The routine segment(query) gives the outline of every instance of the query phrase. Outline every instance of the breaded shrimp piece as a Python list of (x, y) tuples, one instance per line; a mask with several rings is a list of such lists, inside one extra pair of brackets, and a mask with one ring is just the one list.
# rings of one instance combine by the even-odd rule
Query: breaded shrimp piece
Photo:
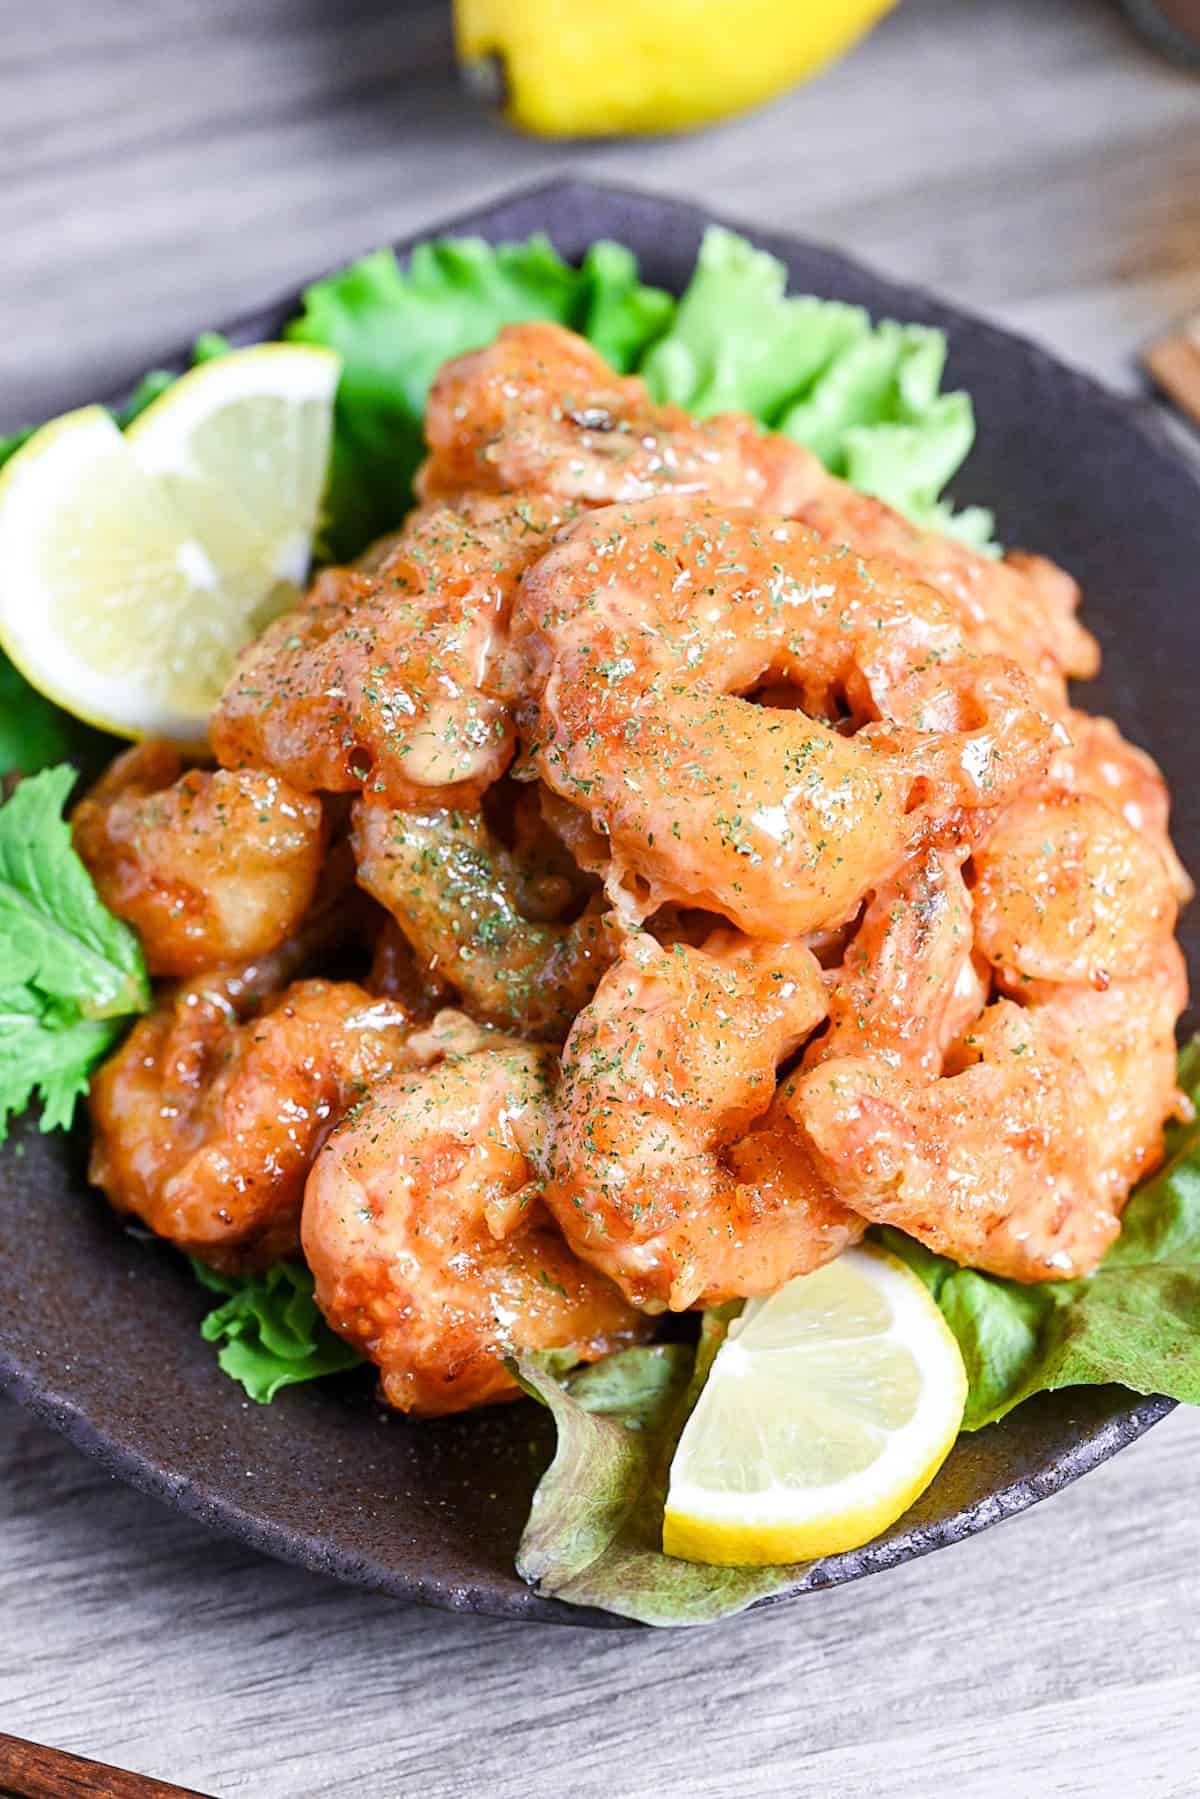
[(1100, 658), (1097, 642), (1076, 616), (1080, 595), (1074, 579), (1046, 558), (1014, 550), (998, 560), (979, 555), (954, 538), (916, 527), (888, 506), (820, 470), (807, 492), (793, 496), (788, 512), (833, 541), (848, 543), (863, 555), (889, 561), (935, 588), (951, 604), (963, 633), (977, 652), (1004, 654), (1021, 664), (1033, 683), (1040, 703), (1059, 714), (1066, 710), (1065, 676), (1085, 680), (1098, 673)]
[[(920, 833), (959, 809), (993, 808), (1047, 765), (1057, 729), (1033, 704), (1016, 664), (971, 656), (940, 597), (884, 565), (866, 565), (793, 522), (718, 511), (705, 498), (637, 502), (587, 514), (526, 574), (514, 612), (513, 638), (528, 667), (530, 756), (547, 787), (582, 812), (610, 844), (609, 895), (627, 919), (641, 921), (666, 902), (717, 911), (747, 932), (784, 939), (842, 923), (897, 866)], [(745, 696), (789, 686), (805, 709), (753, 705)], [(831, 722), (847, 710), (860, 729), (852, 736)]]
[(873, 1222), (894, 1224), (958, 1262), (1024, 1281), (1070, 1278), (1090, 1272), (1118, 1232), (1120, 1214), (1132, 1186), (1159, 1165), (1163, 1151), (1163, 1125), (1177, 1110), (1175, 1026), (1187, 1000), (1186, 970), (1177, 944), (1166, 938), (1143, 973), (1105, 986), (1021, 984), (1022, 1006), (1003, 998), (991, 1004), (952, 1053), (949, 1073), (931, 1083), (865, 1056), (833, 1059), (787, 1084), (780, 1099), (833, 1193)]
[(1064, 720), (1071, 741), (1055, 751), (1047, 776), (1047, 785), (1066, 791), (1088, 795), (1119, 812), (1134, 829), (1155, 845), (1164, 861), (1177, 901), (1183, 906), (1193, 895), (1193, 884), (1176, 855), (1169, 833), (1170, 801), (1166, 781), (1151, 756), (1124, 738), (1112, 719), (1071, 710)]
[(413, 513), (370, 572), (326, 570), (298, 609), (280, 618), (243, 653), (209, 724), (214, 753), (226, 767), (248, 764), (273, 769), (301, 788), (343, 793), (365, 788), (401, 805), (468, 804), (499, 777), (513, 755), (512, 701), (517, 690), (506, 642), (514, 586), (523, 568), (541, 552), (564, 511), (557, 501), (534, 499), (464, 500), (459, 508), (431, 507)]
[(1178, 1106), (1176, 1024), (1187, 1003), (1187, 970), (1178, 944), (1169, 938), (1158, 945), (1152, 964), (1136, 977), (1114, 980), (1104, 989), (1064, 985), (1026, 989), (1028, 1009), (1043, 1039), (1062, 1057), (1072, 1056), (1083, 1070), (1089, 1098), (1087, 1128), (1096, 1181), (1118, 1211), (1134, 1185), (1154, 1170), (1163, 1157), (1163, 1127)]
[(374, 1082), (405, 1063), (412, 1020), (397, 1002), (373, 999), (357, 984), (310, 980), (292, 985), (243, 1023), (224, 976), (199, 977), (160, 1000), (92, 1079), (89, 1102), (93, 1134), (89, 1176), (118, 1211), (134, 1214), (158, 1234), (214, 1266), (231, 1271), (259, 1268), (297, 1249), (303, 1183), (321, 1142), (346, 1107)]
[(673, 406), (654, 406), (640, 378), (618, 376), (587, 341), (555, 323), (532, 322), (505, 326), (488, 346), (445, 363), (435, 379), (427, 403), (425, 430), (430, 453), (416, 480), (417, 493), (427, 501), (471, 493), (543, 492), (587, 506), (633, 501), (667, 493), (702, 494), (771, 512), (788, 512), (785, 501), (796, 488), (796, 469), (816, 460), (787, 440), (769, 437), (750, 417), (732, 414), (700, 420)]
[(1056, 712), (1065, 708), (1064, 675), (1087, 677), (1099, 667), (1096, 642), (1074, 617), (1079, 591), (1069, 576), (1042, 558), (1013, 553), (1002, 561), (980, 556), (955, 539), (916, 527), (891, 509), (827, 473), (810, 451), (736, 413), (695, 420), (676, 406), (652, 404), (640, 379), (618, 377), (589, 344), (556, 324), (535, 323), (505, 327), (489, 346), (443, 365), (430, 394), (425, 427), (431, 453), (418, 478), (418, 489), (427, 500), (469, 492), (542, 491), (594, 506), (667, 494), (707, 494), (723, 505), (738, 504), (799, 519), (833, 541), (891, 561), (942, 592), (975, 650), (1008, 655), (1021, 663)]
[(1150, 967), (1173, 932), (1178, 905), (1159, 850), (1111, 807), (1088, 795), (1038, 786), (1007, 807), (973, 858), (977, 948), (994, 967), (1008, 971), (1010, 987), (1021, 980), (1107, 985), (1110, 979), (1137, 975)]
[(502, 1358), (523, 1350), (557, 1349), (575, 1361), (591, 1361), (641, 1337), (647, 1326), (609, 1281), (573, 1256), (540, 1203), (555, 1062), (552, 1052), (497, 1038), (493, 1047), (383, 1082), (344, 1118), (314, 1162), (304, 1197), (302, 1235), (318, 1304), (332, 1327), (379, 1366), (385, 1399), (403, 1411), (433, 1417), (520, 1396)]
[(923, 845), (873, 894), (860, 923), (847, 946), (841, 965), (829, 975), (829, 1027), (806, 1051), (806, 1068), (842, 1056), (870, 1056), (930, 1080), (941, 1073), (947, 1051), (984, 1009), (988, 989), (973, 960), (973, 904), (960, 872), (964, 851)]
[(970, 1035), (972, 1065), (931, 1083), (871, 1057), (833, 1058), (788, 1084), (783, 1102), (837, 1199), (873, 1222), (898, 1226), (934, 1250), (963, 1264), (1026, 1282), (1076, 1277), (1093, 1269), (1119, 1230), (1118, 1209), (1096, 1172), (1087, 1082), (1074, 1055), (1062, 1056), (1031, 1013), (1005, 999), (990, 1006)]
[(533, 1039), (561, 1041), (617, 952), (611, 924), (600, 902), (593, 902), (571, 923), (533, 919), (522, 910), (523, 871), (515, 856), (496, 838), (479, 810), (395, 811), (382, 801), (364, 797), (355, 804), (353, 835), (359, 882), (394, 918), (427, 974), (450, 982), (470, 1012)]
[[(803, 1159), (771, 1136), (777, 1065), (800, 1044), (825, 1013), (820, 966), (800, 945), (766, 944), (718, 931), (703, 949), (661, 946), (648, 934), (634, 935), (574, 1025), (563, 1058), (546, 1201), (575, 1252), (616, 1281), (634, 1304), (648, 1311), (677, 1310), (770, 1291), (792, 1276), (818, 1266), (855, 1238), (860, 1224), (835, 1203)], [(756, 1125), (765, 1135), (747, 1143)]]
[(291, 934), (311, 905), (328, 841), (320, 801), (264, 771), (187, 770), (178, 752), (167, 743), (147, 740), (121, 753), (73, 811), (73, 841), (106, 906), (138, 932), (151, 974), (181, 976), (266, 954)]

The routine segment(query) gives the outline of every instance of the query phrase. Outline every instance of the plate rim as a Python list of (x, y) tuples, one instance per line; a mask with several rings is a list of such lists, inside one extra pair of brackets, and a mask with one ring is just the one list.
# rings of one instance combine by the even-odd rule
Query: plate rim
[[(94, 1425), (83, 1407), (57, 1390), (45, 1371), (0, 1343), (0, 1391), (64, 1435), (71, 1444), (131, 1487), (263, 1554), (356, 1587), (439, 1609), (585, 1627), (648, 1628), (613, 1614), (544, 1597), (528, 1587), (498, 1599), (478, 1583), (455, 1584), (442, 1577), (425, 1579), (331, 1546), (327, 1539), (272, 1521), (195, 1479), (165, 1469), (131, 1443)], [(920, 284), (894, 279), (858, 257), (809, 237), (750, 224), (677, 195), (633, 184), (565, 175), (518, 185), (446, 219), (431, 222), (386, 245), (402, 257), (429, 237), (467, 234), (515, 206), (599, 197), (662, 206), (699, 224), (718, 224), (738, 232), (775, 254), (801, 249), (817, 253), (833, 275), (844, 269), (855, 281), (882, 282), (895, 297), (896, 309), (950, 316), (981, 336), (1070, 382), (1127, 429), (1132, 427), (1155, 456), (1192, 476), (1200, 500), (1200, 472), (1180, 450), (1150, 399), (1118, 392), (1036, 341)], [(813, 1564), (796, 1583), (748, 1608), (758, 1610), (898, 1565), (974, 1535), (1062, 1490), (1138, 1439), (1175, 1409), (1176, 1401), (1161, 1395), (1142, 1396), (1118, 1386), (1128, 1401), (1078, 1438), (1042, 1477), (1021, 1476), (948, 1518)], [(298, 311), (306, 288), (355, 260), (354, 252), (268, 301), (243, 311), (219, 329), (236, 342), (260, 335), (264, 318)], [(152, 366), (178, 372), (191, 362), (191, 343), (171, 353), (150, 358)], [(108, 396), (106, 404), (121, 404), (137, 383), (129, 381)]]

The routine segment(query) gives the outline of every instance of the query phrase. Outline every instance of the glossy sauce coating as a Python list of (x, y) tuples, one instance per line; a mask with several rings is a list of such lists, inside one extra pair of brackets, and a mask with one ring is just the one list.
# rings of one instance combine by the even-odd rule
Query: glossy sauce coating
[(1036, 684), (1042, 703), (1060, 711), (1066, 706), (1065, 675), (1086, 678), (1098, 670), (1098, 646), (1075, 616), (1080, 593), (1070, 577), (1045, 559), (1016, 552), (1001, 560), (980, 555), (950, 536), (916, 527), (885, 505), (829, 474), (810, 451), (736, 413), (696, 420), (677, 407), (652, 404), (640, 379), (618, 377), (586, 341), (551, 323), (506, 326), (490, 346), (447, 363), (432, 386), (426, 424), (430, 455), (418, 480), (424, 497), (537, 490), (595, 506), (668, 494), (708, 494), (723, 507), (739, 505), (799, 519), (830, 540), (870, 556), (881, 556), (942, 592), (974, 649), (1017, 659)]
[[(840, 923), (896, 867), (931, 816), (996, 805), (1046, 765), (1056, 736), (1014, 664), (971, 657), (939, 596), (884, 566), (869, 565), (786, 520), (723, 515), (706, 500), (646, 501), (584, 515), (525, 576), (514, 617), (514, 644), (528, 662), (530, 691), (537, 696), (534, 761), (546, 785), (587, 816), (611, 846), (610, 893), (626, 917), (638, 920), (671, 901), (707, 906), (751, 933), (783, 939)], [(745, 696), (782, 685), (793, 689), (798, 706), (754, 706)], [(846, 712), (852, 735), (835, 723)]]
[(396, 811), (379, 800), (365, 798), (356, 803), (353, 836), (359, 882), (394, 917), (424, 970), (451, 983), (468, 1009), (492, 1023), (521, 1031), (526, 1037), (562, 1040), (617, 951), (606, 908), (596, 901), (571, 923), (532, 919), (522, 908), (522, 870), (514, 855), (497, 840), (479, 810)]
[(222, 981), (200, 977), (161, 999), (93, 1078), (89, 1100), (92, 1128), (91, 1178), (118, 1211), (133, 1213), (158, 1234), (216, 1267), (236, 1271), (263, 1267), (297, 1249), (301, 1198), (309, 1167), (324, 1138), (345, 1109), (380, 1077), (405, 1064), (412, 1020), (396, 1002), (374, 999), (355, 983), (308, 980), (286, 988), (258, 1015), (242, 1020)]
[(364, 788), (399, 804), (469, 803), (501, 775), (513, 755), (514, 677), (507, 650), (507, 628), (515, 582), (565, 514), (558, 503), (534, 497), (512, 501), (465, 501), (459, 508), (435, 507), (414, 513), (379, 558), (373, 572), (327, 569), (299, 608), (281, 618), (244, 651), (210, 722), (210, 740), (223, 765), (268, 767), (308, 791), (352, 792)]
[(316, 1280), (316, 1298), (331, 1326), (379, 1366), (384, 1397), (400, 1410), (436, 1416), (519, 1396), (520, 1390), (502, 1358), (522, 1350), (561, 1349), (566, 1363), (590, 1361), (643, 1336), (645, 1324), (609, 1281), (572, 1255), (541, 1204), (555, 1059), (552, 1053), (500, 1038), (489, 1048), (380, 1083), (335, 1129), (309, 1175), (303, 1210), (303, 1247)]
[(184, 770), (180, 755), (168, 744), (150, 740), (121, 753), (75, 809), (71, 818), (74, 844), (107, 907), (137, 930), (151, 974), (184, 976), (269, 953), (294, 931), (314, 898), (328, 837), (319, 800), (264, 771)]
[(1089, 795), (1038, 788), (1009, 806), (974, 857), (976, 929), (979, 950), (996, 968), (1009, 971), (1009, 981), (1081, 982), (1103, 987), (1113, 979), (1143, 973), (1173, 931), (1178, 907), (1161, 853), (1117, 812)]
[(1022, 1281), (1070, 1278), (1091, 1271), (1119, 1230), (1117, 1210), (1095, 1176), (1088, 1132), (1088, 1089), (1078, 1061), (1059, 1055), (1026, 1010), (1004, 1000), (991, 1005), (966, 1039), (971, 1062), (963, 1071), (928, 1082), (872, 1057), (834, 1058), (798, 1078), (788, 1090), (785, 1104), (835, 1193), (867, 1220), (903, 1229), (936, 1251), (965, 1264)]
[(835, 1202), (801, 1155), (768, 1137), (748, 1143), (755, 1126), (770, 1133), (778, 1065), (807, 1037), (826, 1011), (819, 965), (803, 946), (760, 943), (720, 931), (702, 948), (660, 946), (647, 933), (633, 936), (574, 1026), (564, 1053), (546, 1200), (573, 1248), (618, 1283), (634, 1303), (650, 1311), (675, 1310), (771, 1291), (791, 1276), (822, 1264), (861, 1233), (861, 1223)]
[(927, 1078), (941, 1074), (946, 1053), (984, 1009), (988, 987), (974, 960), (973, 903), (961, 875), (963, 851), (921, 847), (873, 895), (840, 963), (829, 977), (829, 1026), (806, 1051), (805, 1066), (814, 1066), (840, 1056), (868, 1055)]

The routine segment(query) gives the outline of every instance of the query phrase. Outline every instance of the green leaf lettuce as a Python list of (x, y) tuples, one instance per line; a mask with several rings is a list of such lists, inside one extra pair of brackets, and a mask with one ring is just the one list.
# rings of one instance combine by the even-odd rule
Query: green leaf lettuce
[(699, 1565), (663, 1555), (660, 1542), (670, 1463), (679, 1437), (722, 1341), (735, 1306), (706, 1314), (696, 1350), (680, 1343), (636, 1348), (616, 1353), (561, 1385), (540, 1356), (523, 1356), (514, 1365), (523, 1385), (553, 1413), (558, 1435), (556, 1454), (535, 1495), (517, 1556), (517, 1571), (543, 1595), (610, 1611), (655, 1626), (701, 1625), (735, 1613), (795, 1583), (799, 1567), (728, 1568)]
[(926, 526), (952, 532), (978, 548), (989, 548), (992, 516), (977, 508), (957, 514), (938, 497), (966, 457), (974, 438), (974, 416), (967, 393), (939, 393), (947, 349), (943, 333), (932, 327), (872, 321), (862, 308), (808, 296), (787, 297), (785, 266), (734, 233), (714, 226), (706, 232), (691, 284), (679, 302), (672, 328), (652, 347), (642, 370), (652, 394), (701, 414), (740, 409), (809, 447), (832, 472)]
[(9, 1117), (24, 1110), (34, 1097), (41, 1097), (43, 1130), (67, 1125), (90, 1072), (120, 1034), (128, 1017), (149, 1005), (149, 984), (135, 933), (106, 910), (74, 848), (62, 811), (76, 779), (75, 769), (66, 765), (49, 769), (20, 783), (0, 809), (0, 1141), (5, 1135)]
[(248, 1396), (258, 1403), (269, 1403), (281, 1389), (356, 1367), (362, 1358), (331, 1331), (314, 1302), (312, 1273), (300, 1262), (280, 1261), (261, 1275), (227, 1277), (193, 1258), (191, 1266), (200, 1283), (224, 1297), (224, 1301), (207, 1315), (200, 1328), (205, 1340), (218, 1346), (217, 1359), (222, 1371), (241, 1384)]
[(426, 398), (436, 372), (447, 359), (487, 344), (504, 324), (544, 319), (588, 331), (605, 353), (626, 367), (638, 357), (650, 337), (664, 327), (674, 304), (667, 295), (639, 284), (633, 254), (618, 244), (595, 244), (579, 270), (564, 262), (543, 235), (524, 242), (493, 247), (478, 238), (436, 240), (417, 245), (403, 270), (391, 250), (380, 250), (308, 288), (300, 316), (285, 329), (288, 338), (336, 349), (343, 362), (321, 552), (337, 560), (353, 557), (375, 537), (397, 525), (411, 501), (411, 482), (424, 453), (423, 421)]

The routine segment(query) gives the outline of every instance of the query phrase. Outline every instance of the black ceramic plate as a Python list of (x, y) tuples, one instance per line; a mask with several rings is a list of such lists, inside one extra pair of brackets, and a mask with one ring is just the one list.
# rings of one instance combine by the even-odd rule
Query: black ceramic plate
[[(415, 1601), (517, 1617), (611, 1624), (615, 1620), (538, 1599), (513, 1574), (513, 1555), (532, 1490), (552, 1448), (549, 1424), (532, 1402), (445, 1423), (408, 1423), (377, 1408), (365, 1372), (286, 1392), (268, 1409), (247, 1403), (196, 1336), (206, 1299), (174, 1254), (126, 1234), (84, 1182), (82, 1143), (20, 1127), (0, 1160), (0, 1383), (118, 1476), (260, 1549), (333, 1576)], [(1089, 689), (1088, 706), (1111, 714), (1163, 763), (1175, 793), (1177, 842), (1185, 860), (1200, 869), (1200, 740), (1193, 686), (1200, 646), (1200, 486), (1149, 417), (1021, 340), (817, 246), (756, 234), (789, 267), (793, 288), (862, 303), (874, 314), (940, 325), (950, 339), (949, 383), (974, 395), (980, 436), (954, 497), (994, 508), (1003, 539), (1051, 553), (1084, 582), (1087, 621), (1105, 646), (1105, 675)], [(967, 1536), (1057, 1490), (1142, 1434), (1171, 1404), (1112, 1389), (1083, 1389), (1029, 1402), (1000, 1425), (961, 1440), (933, 1485), (899, 1526), (868, 1548), (812, 1565), (796, 1591), (816, 1589), (894, 1564)], [(686, 204), (584, 184), (563, 182), (500, 204), (450, 226), (500, 241), (544, 229), (571, 260), (602, 235), (631, 244), (648, 279), (678, 291), (689, 275), (707, 217)], [(231, 329), (237, 343), (275, 335), (296, 309), (295, 296)], [(1182, 932), (1195, 974), (1200, 921), (1194, 908)]]

